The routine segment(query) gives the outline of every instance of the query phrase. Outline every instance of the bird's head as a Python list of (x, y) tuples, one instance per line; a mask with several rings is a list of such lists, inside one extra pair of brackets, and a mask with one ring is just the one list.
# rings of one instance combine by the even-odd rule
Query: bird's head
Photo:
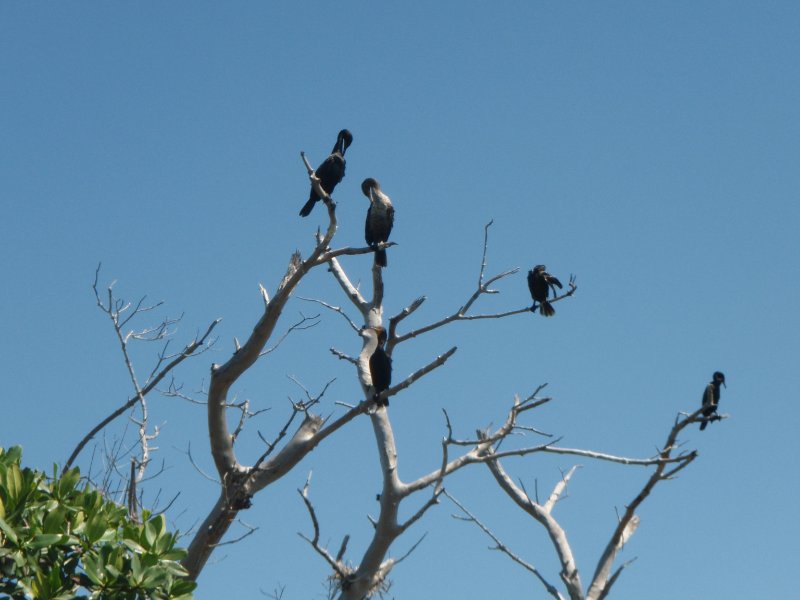
[(725, 376), (722, 372), (716, 371), (713, 375), (713, 380), (718, 386), (721, 382), (721, 384), (726, 387), (725, 382)]
[(533, 270), (536, 273), (542, 273), (546, 271), (546, 266), (544, 265), (536, 265)]
[(344, 129), (339, 132), (337, 140), (337, 147), (343, 156), (346, 150), (352, 143), (353, 139), (353, 135), (346, 129)]
[(378, 344), (382, 346), (385, 342), (387, 338), (386, 330), (382, 327), (378, 326), (379, 327), (364, 327), (359, 331), (359, 335), (367, 339), (377, 339)]
[(373, 178), (366, 178), (361, 185), (362, 192), (367, 198), (371, 198), (371, 191), (374, 189), (380, 189), (380, 185), (378, 181)]

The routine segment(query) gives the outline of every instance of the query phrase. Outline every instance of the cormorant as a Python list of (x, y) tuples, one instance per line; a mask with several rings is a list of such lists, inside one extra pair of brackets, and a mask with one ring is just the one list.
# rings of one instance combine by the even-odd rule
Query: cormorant
[(702, 399), (703, 415), (709, 420), (704, 420), (700, 425), (700, 431), (704, 430), (717, 410), (720, 398), (720, 384), (725, 385), (725, 375), (721, 372), (717, 371), (712, 375), (712, 380), (705, 388)]
[[(370, 200), (370, 206), (367, 212), (365, 227), (365, 239), (367, 244), (373, 247), (380, 242), (387, 242), (392, 229), (394, 218), (394, 210), (390, 198), (381, 190), (380, 183), (373, 178), (367, 178), (362, 182), (361, 187), (363, 194)], [(375, 264), (381, 267), (387, 267), (386, 249), (375, 249)]]
[(546, 267), (543, 265), (536, 265), (534, 269), (529, 271), (527, 278), (529, 290), (532, 298), (534, 302), (531, 308), (531, 312), (535, 312), (537, 307), (537, 302), (540, 303), (539, 313), (543, 316), (548, 317), (555, 315), (555, 310), (552, 305), (547, 300), (550, 290), (553, 289), (553, 295), (556, 296), (555, 287), (562, 288), (562, 284), (558, 279), (546, 272)]
[[(353, 136), (347, 129), (343, 129), (338, 134), (336, 143), (331, 153), (315, 171), (316, 176), (319, 178), (321, 186), (330, 196), (337, 185), (344, 177), (346, 163), (344, 157), (346, 150), (351, 144), (353, 140)], [(315, 203), (320, 199), (312, 184), (310, 192), (309, 199), (300, 211), (300, 216), (305, 217), (309, 215), (314, 207)]]
[(383, 347), (387, 337), (386, 330), (381, 327), (371, 328), (368, 327), (361, 330), (361, 334), (367, 341), (361, 353), (368, 355), (369, 359), (368, 363), (372, 382), (373, 392), (373, 398), (379, 406), (389, 406), (388, 399), (379, 400), (379, 395), (391, 386), (391, 380), (392, 362), (390, 357), (386, 353)]

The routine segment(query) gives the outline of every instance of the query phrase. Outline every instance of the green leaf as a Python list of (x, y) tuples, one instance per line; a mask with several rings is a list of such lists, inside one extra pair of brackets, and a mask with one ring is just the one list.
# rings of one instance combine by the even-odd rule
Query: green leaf
[(17, 544), (18, 540), (17, 534), (13, 528), (2, 518), (0, 518), (0, 528), (5, 534), (12, 543)]
[(107, 564), (109, 565), (105, 565), (105, 571), (112, 575), (115, 578), (119, 578), (122, 574), (120, 570), (118, 569), (113, 565)]
[(158, 556), (163, 560), (168, 561), (179, 561), (184, 559), (188, 554), (188, 550), (181, 548), (174, 548)]
[(67, 511), (65, 507), (59, 505), (48, 513), (43, 522), (43, 533), (54, 533), (66, 530), (66, 517)]
[(185, 600), (193, 598), (192, 592), (197, 586), (196, 582), (186, 579), (179, 579), (174, 581), (169, 590), (170, 591), (170, 595), (174, 600), (178, 600), (178, 598)]
[(123, 542), (124, 545), (133, 552), (143, 554), (147, 552), (147, 550), (137, 542), (133, 540), (129, 539), (124, 539)]
[(57, 493), (59, 497), (64, 497), (72, 493), (75, 489), (80, 480), (80, 473), (79, 469), (75, 468), (64, 473), (59, 480), (57, 484)]
[(0, 463), (7, 464), (20, 464), (21, 462), (22, 450), (21, 446), (14, 446), (9, 448), (3, 452), (0, 452)]
[(103, 576), (103, 565), (101, 559), (86, 555), (83, 559), (83, 570), (92, 582), (98, 585), (102, 585), (104, 581)]
[(184, 577), (188, 576), (188, 572), (181, 564), (177, 562), (166, 561), (161, 564), (162, 568), (163, 568), (171, 574), (177, 577)]
[(156, 541), (165, 531), (165, 518), (163, 514), (160, 514), (147, 522), (145, 525), (145, 536), (148, 548), (153, 548)]
[(35, 535), (31, 541), (27, 545), (33, 548), (40, 548), (57, 545), (66, 542), (69, 538), (65, 534), (47, 533)]
[(100, 540), (107, 531), (106, 521), (101, 514), (94, 514), (87, 522), (84, 530), (84, 534), (88, 540), (90, 544), (93, 544)]
[(155, 547), (155, 552), (158, 556), (162, 556), (174, 545), (174, 541), (173, 536), (167, 533), (167, 534), (161, 536), (157, 541)]
[(4, 479), (3, 483), (5, 488), (7, 499), (12, 506), (15, 505), (22, 491), (23, 484), (21, 472), (17, 464), (11, 464), (4, 469), (3, 478)]
[(142, 586), (148, 589), (153, 589), (165, 585), (169, 582), (169, 574), (154, 567), (150, 567), (143, 572)]
[(133, 576), (137, 581), (141, 581), (143, 573), (143, 571), (139, 557), (137, 554), (133, 554), (131, 562), (131, 569)]

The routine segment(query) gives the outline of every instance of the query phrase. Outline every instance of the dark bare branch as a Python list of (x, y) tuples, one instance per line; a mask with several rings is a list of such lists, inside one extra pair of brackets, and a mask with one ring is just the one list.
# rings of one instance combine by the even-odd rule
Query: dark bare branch
[(349, 318), (341, 307), (335, 306), (321, 300), (317, 299), (298, 296), (298, 299), (308, 302), (312, 302), (317, 303), (328, 309), (341, 315), (348, 323), (353, 330), (357, 332), (361, 329), (353, 320)]

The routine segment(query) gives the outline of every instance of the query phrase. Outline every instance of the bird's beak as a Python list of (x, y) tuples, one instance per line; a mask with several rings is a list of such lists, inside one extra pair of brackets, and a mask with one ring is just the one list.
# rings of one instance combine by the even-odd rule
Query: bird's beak
[(723, 379), (722, 383), (724, 387), (727, 387), (725, 382)]

